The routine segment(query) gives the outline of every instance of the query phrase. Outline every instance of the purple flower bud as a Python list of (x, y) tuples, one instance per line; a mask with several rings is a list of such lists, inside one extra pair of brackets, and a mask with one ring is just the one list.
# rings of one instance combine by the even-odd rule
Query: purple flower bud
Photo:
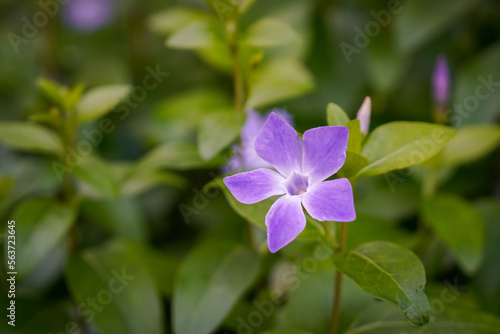
[(446, 59), (443, 55), (439, 55), (437, 59), (433, 74), (432, 82), (434, 103), (436, 107), (440, 110), (444, 110), (449, 99), (450, 91), (450, 81), (451, 83), (449, 67)]
[(366, 135), (369, 131), (370, 122), (371, 114), (371, 101), (370, 97), (366, 97), (362, 105), (358, 111), (357, 114), (357, 118), (360, 122), (360, 129), (362, 133)]
[(64, 21), (69, 25), (78, 30), (87, 31), (95, 30), (103, 26), (109, 22), (113, 15), (113, 8), (114, 6), (112, 0), (71, 0), (64, 6)]

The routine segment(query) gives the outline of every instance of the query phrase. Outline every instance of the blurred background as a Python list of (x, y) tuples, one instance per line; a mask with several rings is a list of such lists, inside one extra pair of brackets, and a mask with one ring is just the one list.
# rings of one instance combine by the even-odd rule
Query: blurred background
[[(289, 65), (267, 74), (268, 94), (280, 95), (280, 81), (296, 78), (299, 84), (280, 99), (263, 99), (254, 105), (261, 113), (279, 107), (292, 113), (298, 131), (326, 124), (326, 104), (336, 102), (353, 119), (366, 96), (372, 97), (371, 128), (396, 120), (434, 122), (447, 113), (449, 126), (458, 128), (474, 124), (496, 124), (500, 117), (500, 2), (495, 0), (344, 1), (256, 0), (239, 22), (242, 30), (264, 17), (274, 17), (286, 22), (298, 35), (291, 44), (264, 50), (261, 56), (268, 60), (286, 56)], [(142, 97), (139, 92), (128, 106), (129, 114), (111, 113), (108, 117), (117, 128), (104, 136), (93, 152), (114, 167), (116, 176), (121, 165), (134, 164), (161, 144), (196, 141), (196, 120), (205, 112), (233, 105), (233, 76), (220, 49), (191, 50), (167, 47), (165, 41), (188, 14), (170, 11), (185, 7), (199, 15), (216, 16), (202, 0), (165, 1), (151, 0), (51, 0), (29, 1), (0, 0), (0, 122), (28, 120), (52, 106), (36, 82), (41, 76), (71, 88), (82, 82), (87, 89), (103, 85), (125, 84), (143, 88), (145, 76), (161, 71), (163, 77)], [(130, 194), (109, 199), (94, 195), (84, 187), (79, 189), (82, 199), (71, 245), (84, 253), (79, 261), (68, 262), (72, 251), (63, 237), (17, 281), (17, 332), (1, 321), (0, 333), (72, 333), (71, 320), (76, 322), (81, 333), (172, 333), (172, 293), (179, 266), (193, 247), (208, 240), (245, 241), (243, 220), (231, 208), (222, 194), (210, 197), (199, 195), (205, 185), (221, 172), (219, 167), (230, 154), (230, 149), (219, 156), (218, 162), (194, 168), (168, 168), (160, 179), (141, 183)], [(483, 259), (475, 274), (464, 273), (435, 240), (436, 257), (420, 254), (430, 281), (438, 292), (445, 280), (457, 280), (466, 287), (462, 304), (500, 316), (499, 226), (500, 208), (500, 152), (494, 143), (478, 158), (451, 169), (441, 184), (442, 191), (462, 197), (479, 212), (488, 229)], [(356, 207), (361, 227), (353, 227), (352, 245), (382, 237), (412, 247), (419, 217), (420, 180), (418, 170), (403, 174), (361, 180), (356, 187)], [(18, 207), (29, 198), (60, 198), (61, 184), (54, 173), (50, 160), (39, 154), (23, 153), (0, 143), (0, 214), (2, 227), (13, 217), (23, 217)], [(139, 276), (145, 262), (150, 279), (143, 279), (137, 296), (147, 295), (151, 304), (124, 305), (125, 313), (106, 313), (105, 320), (85, 321), (75, 308), (89, 296), (96, 296), (91, 283), (96, 276), (83, 274), (87, 267), (112, 268), (120, 272), (124, 265), (134, 276)], [(256, 328), (257, 333), (280, 325), (324, 334), (328, 313), (322, 311), (325, 302), (308, 301), (317, 324), (301, 322), (298, 309), (311, 295), (321, 295), (320, 282), (334, 274), (327, 268), (288, 299), (292, 304)], [(246, 318), (254, 300), (271, 287), (274, 272), (305, 256), (300, 242), (277, 258), (265, 256), (255, 286), (244, 295), (212, 332), (237, 333), (239, 316)], [(435, 101), (432, 82), (438, 56), (445, 60), (449, 69), (449, 96), (442, 102)], [(43, 244), (52, 231), (49, 223), (33, 245)], [(265, 231), (255, 230), (258, 245), (265, 244)], [(373, 227), (374, 221), (388, 228), (390, 236)], [(80, 276), (89, 283), (89, 290), (80, 289)], [(81, 129), (91, 131), (97, 123), (84, 124)], [(0, 297), (2, 308), (8, 303), (4, 291)], [(487, 95), (487, 99), (477, 95), (477, 87)], [(365, 296), (352, 298), (362, 304)], [(133, 302), (135, 294), (124, 299)]]

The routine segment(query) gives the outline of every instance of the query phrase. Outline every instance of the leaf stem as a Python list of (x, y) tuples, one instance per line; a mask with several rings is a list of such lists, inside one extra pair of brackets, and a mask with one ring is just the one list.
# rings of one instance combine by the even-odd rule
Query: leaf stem
[[(340, 312), (341, 290), (342, 288), (343, 274), (339, 270), (337, 270), (335, 279), (333, 300), (331, 317), (330, 320), (330, 334), (337, 334), (338, 332)], [(339, 245), (336, 251), (338, 252), (342, 252), (345, 250), (347, 238), (347, 223), (340, 222), (340, 228)]]

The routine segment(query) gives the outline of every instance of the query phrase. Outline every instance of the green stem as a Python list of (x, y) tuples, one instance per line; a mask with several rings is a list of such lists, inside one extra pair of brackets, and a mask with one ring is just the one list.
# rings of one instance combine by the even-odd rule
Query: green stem
[[(341, 272), (337, 270), (336, 273), (334, 289), (333, 302), (331, 315), (330, 322), (330, 329), (329, 334), (336, 334), (338, 333), (340, 313), (340, 309), (341, 295), (343, 276)], [(340, 223), (340, 236), (339, 245), (336, 251), (338, 252), (342, 252), (345, 250), (347, 239), (347, 223)]]

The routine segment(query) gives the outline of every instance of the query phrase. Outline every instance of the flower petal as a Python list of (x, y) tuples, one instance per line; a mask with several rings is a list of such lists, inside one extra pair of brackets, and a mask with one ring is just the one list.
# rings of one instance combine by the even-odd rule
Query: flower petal
[(354, 205), (352, 188), (350, 182), (345, 178), (317, 183), (309, 187), (309, 188), (302, 198), (302, 203), (309, 214), (315, 219), (321, 221), (328, 221), (349, 222), (355, 220), (356, 216)]
[(226, 177), (222, 180), (229, 190), (238, 201), (245, 204), (253, 204), (272, 196), (286, 193), (281, 183), (285, 180), (279, 173), (269, 169), (262, 168), (251, 171), (241, 173)]
[(256, 111), (252, 109), (247, 109), (246, 111), (247, 117), (245, 122), (241, 130), (241, 140), (244, 144), (248, 143), (252, 145), (265, 122), (267, 118), (267, 115), (263, 115)]
[(346, 127), (340, 126), (327, 126), (310, 129), (303, 134), (303, 151), (304, 149), (303, 172), (304, 175), (309, 175), (309, 183), (312, 184), (324, 180), (338, 171), (345, 162), (349, 131)]
[(284, 195), (277, 200), (271, 207), (266, 216), (266, 221), (268, 241), (268, 246), (271, 253), (275, 253), (296, 238), (304, 229), (306, 225), (306, 219), (301, 204), (301, 198), (298, 196), (294, 196)]
[(290, 175), (293, 171), (301, 173), (302, 149), (302, 144), (300, 138), (294, 129), (288, 123), (274, 113), (271, 113), (259, 134), (255, 142), (255, 148), (258, 155), (277, 169), (280, 173), (286, 177)]

